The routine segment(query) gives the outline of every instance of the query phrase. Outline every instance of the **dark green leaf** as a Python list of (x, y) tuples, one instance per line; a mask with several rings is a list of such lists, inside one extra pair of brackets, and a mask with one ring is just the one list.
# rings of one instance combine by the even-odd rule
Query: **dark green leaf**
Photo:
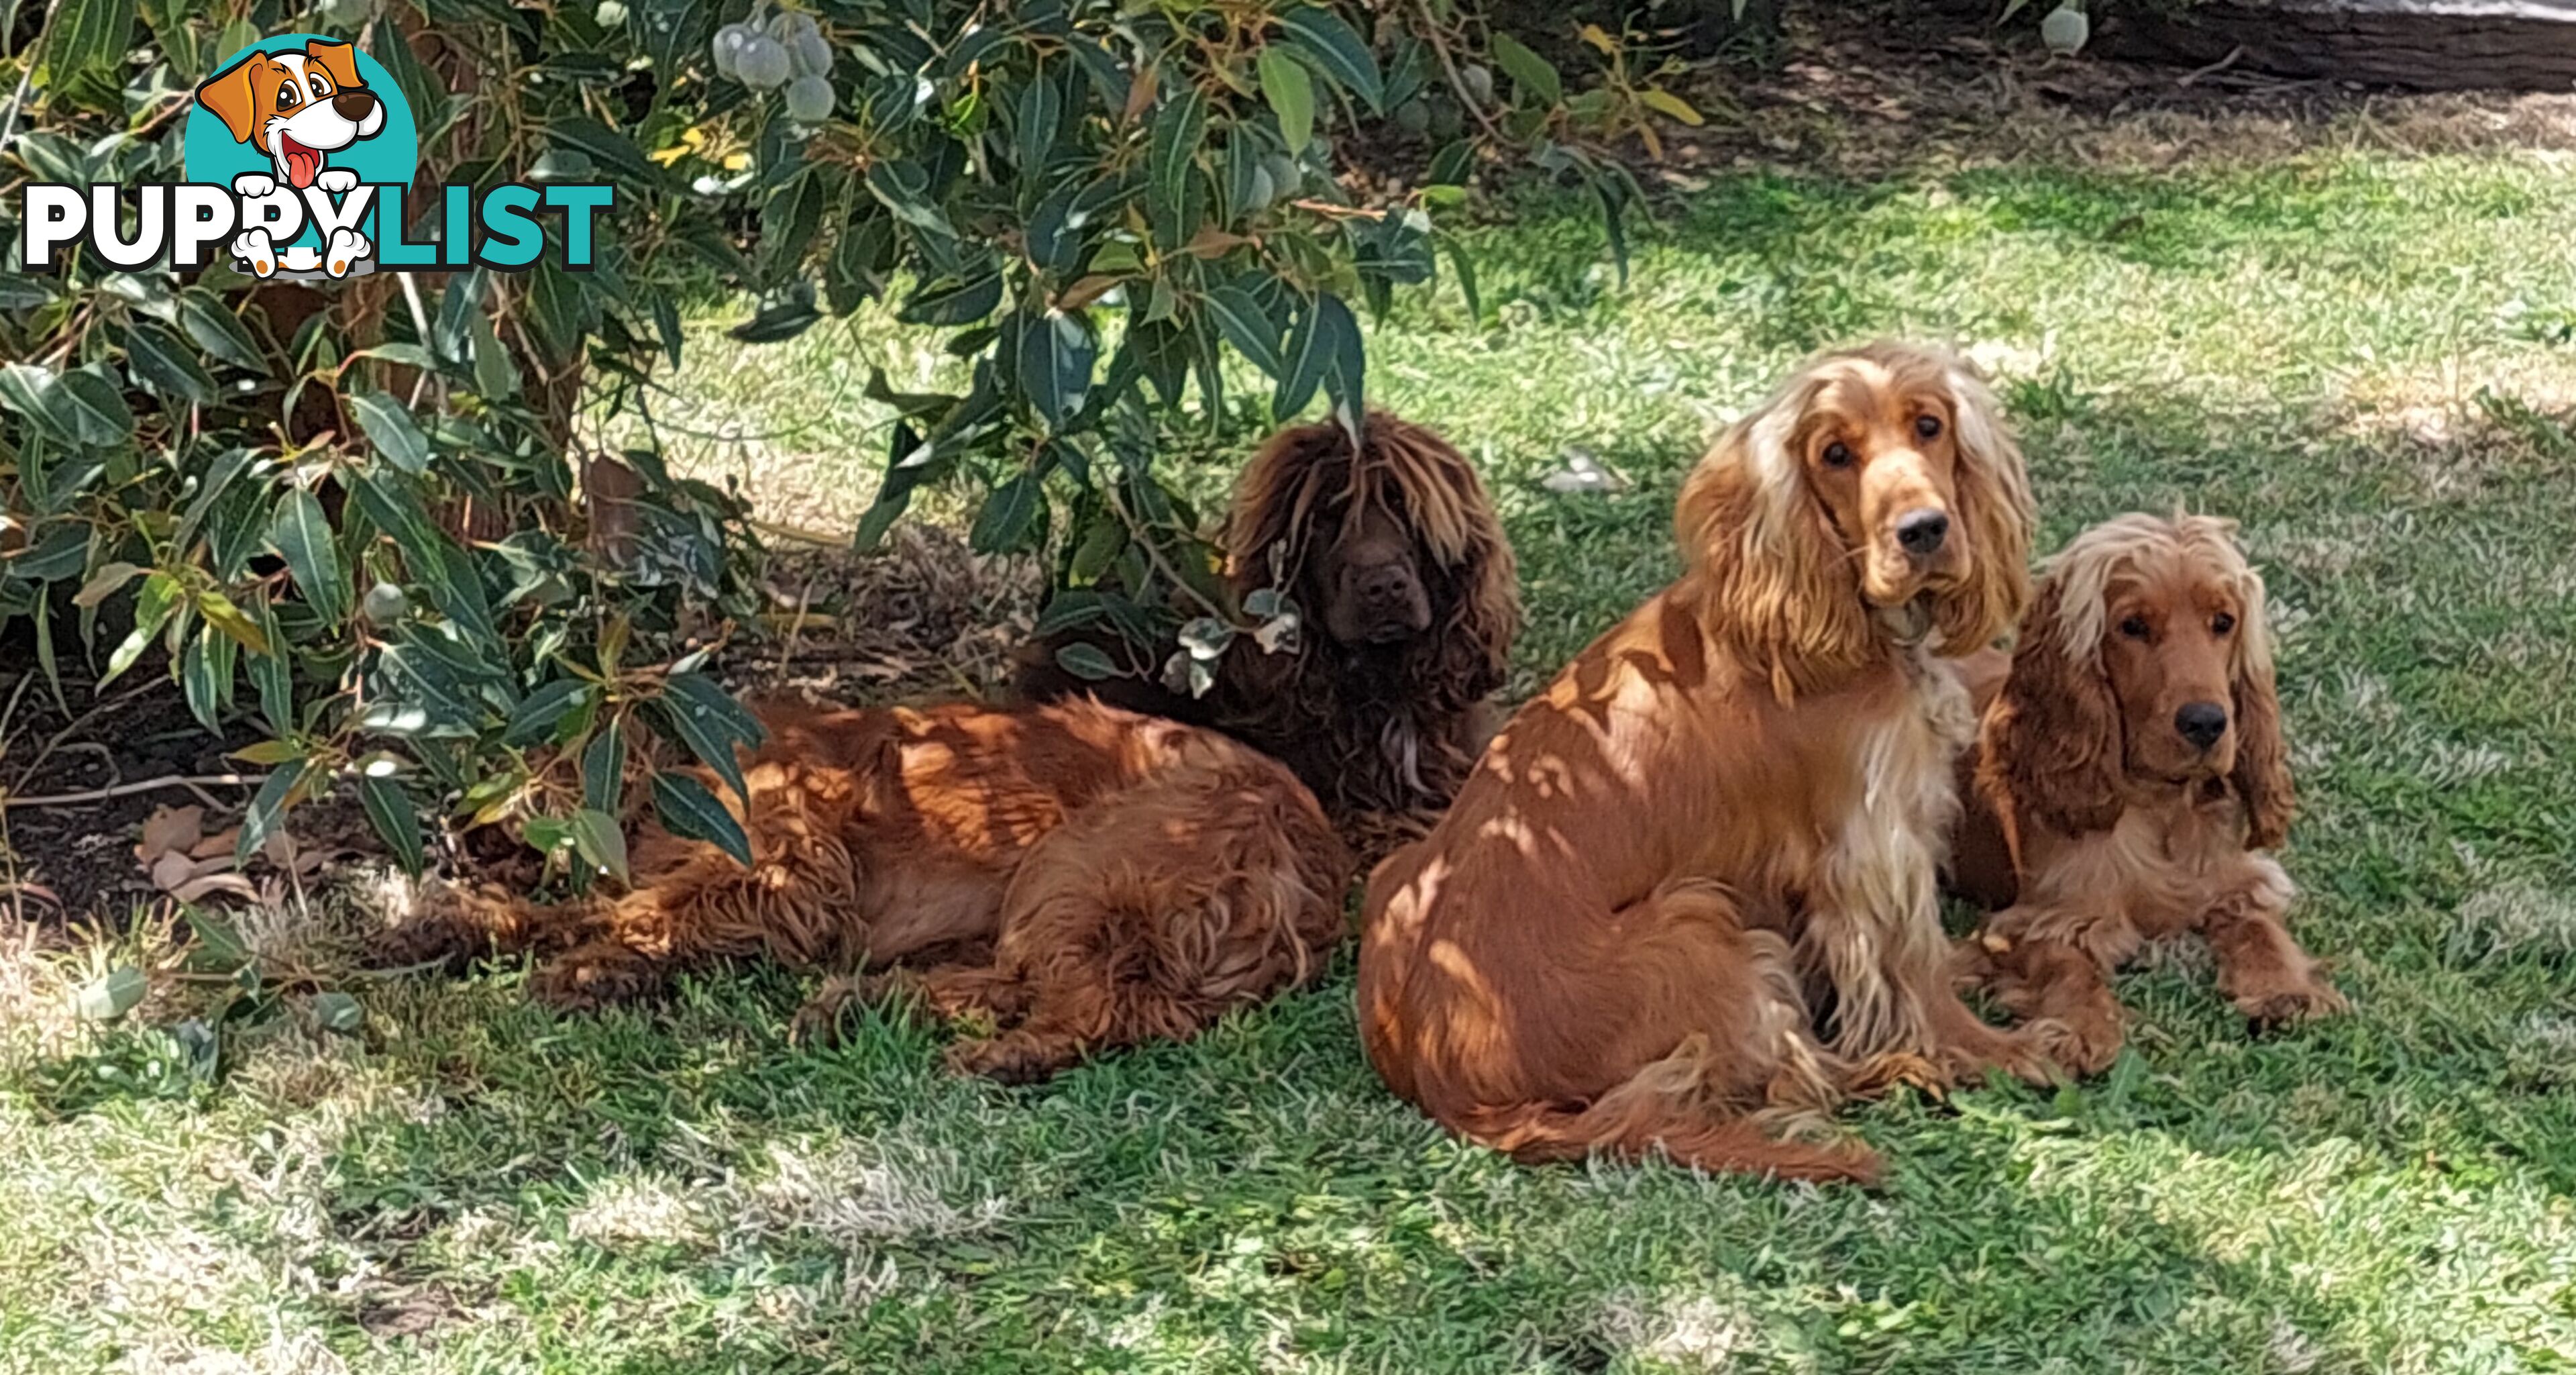
[(721, 801), (696, 778), (683, 773), (665, 771), (654, 774), (652, 788), (656, 813), (664, 828), (676, 836), (713, 843), (747, 868), (753, 859), (747, 834)]
[(1156, 238), (1166, 249), (1179, 249), (1196, 230), (1195, 161), (1205, 134), (1206, 99), (1193, 87), (1165, 105), (1153, 124), (1148, 166), (1149, 202), (1153, 205)]
[(1485, 315), (1481, 305), (1473, 261), (1463, 247), (1453, 238), (1444, 235), (1441, 240), (1441, 249), (1449, 261), (1472, 321), (1481, 326), (1485, 321)]
[(347, 617), (351, 607), (350, 579), (332, 530), (318, 500), (303, 488), (289, 488), (274, 512), (268, 534), (269, 543), (286, 561), (289, 571), (309, 606), (328, 624), (336, 625)]
[(235, 851), (236, 864), (245, 863), (262, 849), (270, 838), (281, 830), (289, 802), (309, 766), (309, 760), (295, 759), (276, 766), (262, 783), (245, 813)]
[(1356, 440), (1365, 412), (1365, 364), (1364, 341), (1357, 322), (1345, 303), (1328, 293), (1318, 297), (1318, 335), (1328, 336), (1331, 360), (1323, 385), (1334, 403), (1336, 415)]
[(1336, 13), (1322, 6), (1308, 5), (1285, 11), (1277, 19), (1292, 45), (1315, 62), (1321, 71), (1363, 102), (1372, 112), (1383, 113), (1383, 83), (1375, 57), (1364, 37)]
[(735, 744), (757, 742), (761, 729), (724, 690), (698, 673), (674, 674), (667, 682), (665, 693), (654, 702), (661, 719), (701, 763), (714, 770), (738, 795), (748, 797), (735, 749)]
[(124, 57), (130, 45), (137, 10), (135, 0), (63, 0), (44, 27), (43, 66), (47, 70), (47, 88), (61, 90), (93, 79), (111, 94), (119, 86)]
[(1278, 120), (1286, 147), (1293, 152), (1303, 150), (1311, 140), (1315, 107), (1312, 81), (1305, 67), (1279, 47), (1265, 47), (1257, 59), (1257, 71), (1261, 93)]
[(594, 686), (580, 679), (559, 678), (550, 681), (526, 696), (511, 714), (503, 735), (504, 743), (516, 747), (526, 747), (557, 736), (567, 716), (578, 707), (584, 706)]
[(201, 287), (191, 287), (180, 294), (179, 321), (191, 341), (212, 356), (264, 376), (270, 371), (258, 343), (219, 297)]
[(1119, 669), (1103, 650), (1089, 643), (1075, 642), (1059, 647), (1055, 656), (1057, 664), (1076, 676), (1089, 681), (1099, 681), (1119, 676)]
[(1009, 552), (1022, 547), (1037, 524), (1037, 518), (1044, 505), (1042, 485), (1037, 473), (1023, 471), (993, 490), (986, 499), (970, 531), (970, 546), (975, 553), (990, 554)]
[(1562, 81), (1552, 65), (1528, 47), (1506, 34), (1498, 32), (1491, 36), (1490, 50), (1495, 60), (1512, 79), (1521, 92), (1532, 97), (1541, 107), (1551, 107), (1562, 101)]
[(0, 405), (26, 417), (42, 433), (64, 444), (79, 443), (79, 420), (58, 375), (35, 364), (12, 363), (0, 367)]
[(291, 729), (293, 723), (291, 667), (286, 643), (273, 608), (264, 593), (254, 597), (250, 611), (272, 653), (252, 655), (246, 670), (259, 696), (262, 716), (271, 730), (282, 735)]
[(931, 282), (902, 305), (897, 318), (907, 324), (953, 326), (972, 324), (986, 319), (1001, 301), (1003, 282), (998, 271), (986, 271), (965, 279), (944, 279)]
[(1274, 420), (1284, 423), (1302, 412), (1325, 380), (1332, 364), (1334, 340), (1320, 326), (1322, 297), (1306, 304), (1290, 331), (1282, 357), (1272, 408)]
[(1227, 341), (1265, 374), (1277, 379), (1282, 367), (1278, 330), (1270, 318), (1243, 288), (1227, 283), (1209, 291), (1205, 303)]
[(1016, 367), (1020, 389), (1051, 429), (1059, 429), (1083, 407), (1097, 359), (1097, 343), (1083, 321), (1070, 313), (1052, 311), (1035, 318), (1024, 318), (1019, 322)]
[(184, 589), (178, 581), (165, 573), (155, 572), (146, 578), (135, 599), (133, 627), (128, 635), (111, 654), (99, 686), (104, 687), (131, 667), (185, 601)]
[(622, 883), (630, 880), (626, 842), (615, 817), (592, 808), (583, 808), (570, 818), (568, 835), (578, 855), (596, 868), (608, 872)]
[(1057, 82), (1042, 73), (1030, 77), (1015, 106), (1015, 139), (1016, 157), (1023, 176), (1030, 176), (1043, 168), (1058, 136), (1064, 110), (1063, 95)]
[(368, 389), (347, 393), (347, 399), (360, 427), (374, 444), (378, 453), (403, 472), (418, 475), (427, 470), (431, 454), (429, 443), (400, 402), (382, 391)]
[(188, 551), (193, 534), (210, 506), (251, 463), (254, 456), (249, 449), (236, 447), (219, 452), (211, 462), (182, 515), (172, 540), (173, 547), (184, 553)]
[(181, 653), (179, 669), (184, 699), (192, 715), (210, 732), (219, 733), (221, 729), (220, 714), (221, 685), (216, 676), (219, 669), (228, 676), (233, 664), (233, 642), (209, 626), (200, 630)]
[(918, 227), (953, 239), (956, 233), (928, 193), (929, 178), (918, 164), (895, 160), (871, 163), (865, 179), (869, 191), (901, 220)]
[(582, 152), (615, 178), (646, 190), (659, 190), (667, 184), (667, 177), (661, 168), (650, 160), (627, 134), (585, 117), (556, 118), (549, 127), (554, 146)]
[(423, 872), (424, 852), (419, 822), (412, 801), (394, 777), (362, 772), (358, 782), (360, 798), (372, 827), (388, 848), (405, 873), (416, 878)]
[(211, 406), (218, 398), (215, 381), (192, 351), (168, 327), (149, 319), (134, 319), (128, 326), (124, 343), (131, 370), (136, 377), (164, 395), (179, 401)]
[(619, 811), (627, 750), (620, 718), (612, 717), (594, 736), (583, 752), (581, 763), (585, 805), (614, 816)]
[(742, 342), (755, 343), (780, 342), (800, 335), (822, 318), (810, 293), (790, 293), (762, 305), (749, 320), (729, 331), (731, 337)]

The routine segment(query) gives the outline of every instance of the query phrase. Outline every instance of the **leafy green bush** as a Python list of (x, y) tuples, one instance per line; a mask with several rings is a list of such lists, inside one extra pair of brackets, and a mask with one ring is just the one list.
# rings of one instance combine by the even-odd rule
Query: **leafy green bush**
[[(1189, 511), (1156, 479), (1156, 439), (1183, 415), (1293, 417), (1320, 395), (1346, 419), (1365, 406), (1366, 359), (1356, 314), (1432, 277), (1442, 249), (1474, 309), (1472, 265), (1435, 231), (1479, 165), (1505, 155), (1593, 181), (1614, 233), (1632, 185), (1596, 142), (1688, 106), (1623, 65), (1580, 94), (1538, 55), (1446, 3), (1386, 5), (828, 0), (795, 10), (679, 0), (582, 0), (545, 10), (489, 0), (333, 0), (312, 12), (261, 0), (228, 19), (170, 0), (56, 0), (40, 39), (16, 33), (0, 76), (35, 98), (8, 162), (0, 369), (0, 621), (29, 616), (59, 694), (58, 632), (71, 620), (107, 682), (160, 652), (204, 724), (250, 714), (270, 737), (240, 753), (269, 771), (241, 835), (247, 855), (297, 801), (348, 781), (403, 861), (422, 862), (415, 797), (484, 821), (509, 818), (580, 877), (624, 864), (616, 818), (630, 750), (657, 732), (729, 776), (732, 745), (757, 730), (702, 670), (707, 653), (752, 617), (754, 549), (736, 497), (666, 472), (649, 444), (616, 456), (575, 453), (570, 420), (584, 407), (643, 420), (683, 355), (682, 306), (712, 289), (755, 294), (742, 340), (781, 340), (879, 297), (972, 365), (962, 394), (871, 393), (900, 411), (880, 496), (854, 535), (869, 546), (934, 482), (983, 491), (971, 538), (977, 550), (1052, 549), (1069, 595), (1052, 614), (1153, 640), (1190, 614), (1236, 624)], [(421, 126), (421, 183), (608, 179), (618, 188), (594, 272), (375, 274), (325, 294), (232, 273), (115, 275), (79, 258), (55, 277), (16, 271), (18, 181), (177, 181), (189, 92), (226, 56), (262, 36), (300, 30), (351, 38), (394, 72)], [(1359, 204), (1336, 178), (1335, 148), (1378, 117), (1429, 155), (1401, 200)], [(648, 784), (667, 825), (745, 850), (719, 800), (682, 772)], [(1271, 379), (1266, 398), (1227, 394), (1229, 352)]]

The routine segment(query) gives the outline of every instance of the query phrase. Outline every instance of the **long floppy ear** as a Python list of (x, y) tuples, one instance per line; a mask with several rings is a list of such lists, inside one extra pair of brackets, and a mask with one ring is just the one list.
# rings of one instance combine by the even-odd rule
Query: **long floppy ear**
[(310, 60), (320, 63), (331, 77), (334, 87), (339, 90), (364, 89), (366, 84), (357, 67), (354, 47), (350, 43), (315, 40), (308, 43), (305, 50)]
[(1235, 483), (1221, 537), (1229, 586), (1238, 598), (1256, 589), (1272, 585), (1273, 547), (1284, 547), (1284, 571), (1292, 582), (1308, 550), (1316, 507), (1320, 504), (1323, 469), (1347, 474), (1350, 458), (1348, 436), (1338, 424), (1329, 422), (1287, 428), (1270, 437), (1247, 465)]
[(1984, 649), (2017, 623), (2032, 596), (2027, 565), (2034, 523), (2034, 507), (2022, 455), (1990, 390), (1964, 362), (1952, 361), (1945, 369), (1945, 380), (1954, 406), (1953, 437), (1959, 460), (1955, 478), (1956, 519), (1965, 537), (1971, 572), (1959, 590), (1939, 599), (1934, 613), (1942, 648), (1954, 656)]
[(2248, 570), (2241, 581), (2246, 590), (2233, 686), (2237, 760), (2230, 780), (2243, 797), (2248, 817), (2248, 848), (2273, 849), (2283, 844), (2296, 806), (2278, 700), (2264, 591), (2260, 578)]
[(1298, 601), (1300, 612), (1310, 619), (1294, 651), (1266, 652), (1247, 637), (1237, 639), (1227, 656), (1222, 678), (1230, 691), (1256, 701), (1286, 689), (1300, 678), (1303, 663), (1322, 631), (1312, 620), (1323, 611), (1306, 590), (1306, 566), (1315, 547), (1317, 521), (1328, 481), (1347, 481), (1353, 461), (1349, 437), (1338, 423), (1326, 422), (1282, 429), (1263, 444), (1237, 478), (1219, 539), (1225, 558), (1224, 578), (1238, 605), (1254, 591), (1274, 587)]
[(262, 65), (262, 55), (253, 53), (230, 69), (217, 73), (196, 89), (198, 104), (221, 118), (236, 142), (254, 142), (254, 134), (258, 133), (257, 106), (252, 84), (255, 75)]
[(2120, 715), (2099, 658), (2098, 643), (2087, 644), (2080, 655), (2070, 652), (2060, 624), (2065, 608), (2065, 582), (2053, 576), (2041, 585), (2034, 608), (2024, 624), (2006, 683), (1982, 724), (1977, 784), (2007, 824), (2018, 862), (2021, 839), (2033, 822), (2069, 836), (2111, 827), (2124, 809), (2119, 790), (2122, 753)]
[(1794, 380), (1763, 407), (1729, 429), (1686, 479), (1676, 507), (1676, 534), (1689, 568), (1684, 579), (1711, 630), (1769, 673), (1775, 694), (1784, 704), (1820, 676), (1866, 663), (1876, 643), (1853, 569), (1819, 504), (1809, 495), (1793, 445), (1800, 422), (1822, 387), (1813, 371)]
[(1399, 507), (1412, 534), (1433, 565), (1425, 571), (1434, 594), (1434, 631), (1419, 642), (1428, 661), (1419, 680), (1457, 707), (1482, 699), (1502, 686), (1523, 618), (1515, 555), (1488, 494), (1471, 462), (1435, 431), (1380, 413), (1369, 417), (1363, 461), (1372, 478), (1383, 478), (1393, 490), (1382, 494)]

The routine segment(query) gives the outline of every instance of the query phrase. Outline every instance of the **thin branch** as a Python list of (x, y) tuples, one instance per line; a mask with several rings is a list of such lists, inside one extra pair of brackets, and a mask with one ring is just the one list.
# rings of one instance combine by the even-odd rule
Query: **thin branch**
[(1467, 89), (1440, 30), (1437, 18), (1431, 11), (1427, 0), (1420, 6), (1425, 24), (1425, 33), (1452, 90), (1462, 105), (1477, 121), (1489, 137), (1501, 142), (1504, 136), (1480, 103)]
[(0, 810), (28, 807), (69, 805), (99, 801), (175, 787), (193, 790), (207, 786), (254, 788), (266, 782), (266, 775), (223, 774), (190, 776), (169, 775), (80, 792), (31, 796), (0, 795)]

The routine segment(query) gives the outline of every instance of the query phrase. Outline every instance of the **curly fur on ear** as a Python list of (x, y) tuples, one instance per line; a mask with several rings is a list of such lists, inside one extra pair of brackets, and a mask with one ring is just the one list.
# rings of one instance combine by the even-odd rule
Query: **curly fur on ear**
[(2248, 820), (2248, 848), (2273, 849), (2284, 843), (2296, 805), (2279, 708), (2265, 585), (2233, 541), (2234, 522), (2208, 517), (2180, 517), (2176, 523), (2187, 534), (2217, 545), (2243, 607), (2231, 666), (2237, 746), (2236, 763), (2229, 779), (2244, 801)]
[(1959, 461), (1955, 474), (1955, 517), (1969, 536), (1966, 546), (1974, 562), (1967, 583), (1935, 603), (1935, 621), (1944, 647), (1953, 653), (1973, 652), (1992, 643), (2017, 623), (2032, 595), (2027, 565), (2036, 515), (2022, 456), (1990, 390), (1967, 364), (1953, 359), (1943, 370), (1955, 414), (1953, 433)]
[(1687, 477), (1676, 505), (1675, 532), (1688, 564), (1686, 579), (1713, 630), (1735, 642), (1745, 662), (1767, 666), (1775, 693), (1784, 704), (1819, 681), (1864, 666), (1879, 643), (1838, 541), (1821, 506), (1807, 497), (1792, 446), (1799, 423), (1824, 386), (1820, 369), (1810, 366), (1726, 432)]
[[(2121, 815), (2122, 728), (2119, 709), (2099, 657), (2099, 590), (2069, 586), (2069, 579), (2054, 574), (2042, 582), (2014, 652), (2009, 677), (1982, 725), (1977, 785), (2004, 824), (2018, 866), (2021, 837), (2033, 822), (2069, 836), (2107, 828)], [(2081, 630), (2088, 610), (2095, 629), (2088, 635)]]

